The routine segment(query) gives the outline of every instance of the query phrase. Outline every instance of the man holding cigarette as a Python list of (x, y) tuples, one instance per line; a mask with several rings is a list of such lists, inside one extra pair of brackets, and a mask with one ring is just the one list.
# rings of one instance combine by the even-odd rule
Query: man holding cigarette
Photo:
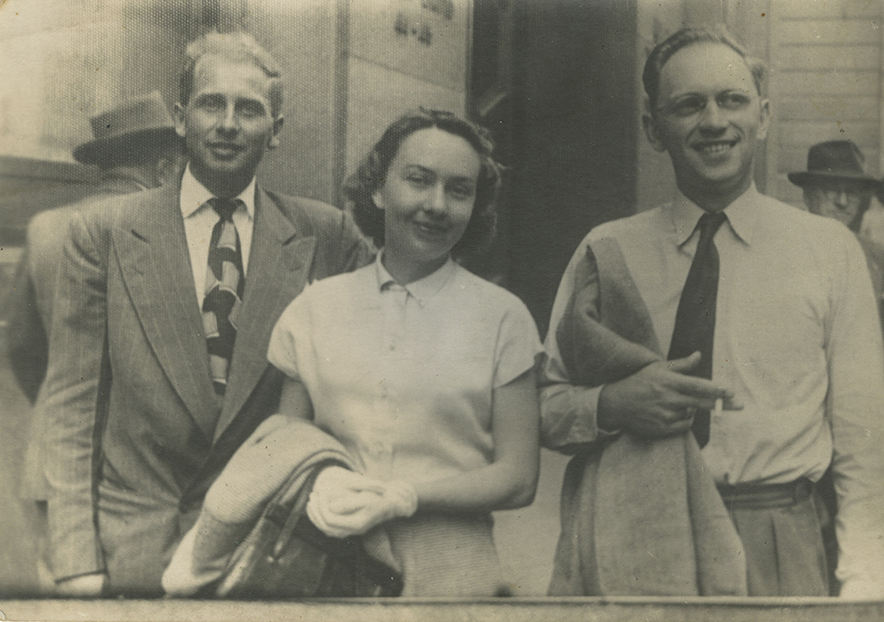
[[(650, 144), (672, 160), (677, 186), (674, 198), (664, 206), (598, 227), (583, 240), (564, 274), (552, 312), (541, 393), (545, 446), (576, 454), (563, 488), (563, 532), (557, 551), (551, 594), (608, 592), (598, 521), (593, 542), (586, 545), (580, 515), (598, 490), (584, 484), (604, 470), (604, 461), (590, 474), (586, 456), (626, 437), (639, 439), (630, 451), (644, 451), (690, 430), (699, 448), (702, 473), (711, 475), (742, 546), (745, 562), (745, 591), (750, 595), (827, 595), (829, 591), (814, 484), (832, 463), (839, 505), (836, 523), (840, 554), (838, 569), (842, 597), (884, 597), (884, 452), (884, 358), (874, 295), (862, 250), (849, 230), (832, 221), (807, 214), (757, 192), (753, 179), (756, 146), (767, 137), (770, 104), (762, 95), (763, 68), (726, 31), (684, 28), (651, 52), (642, 75), (650, 106), (642, 121)], [(644, 524), (651, 527), (665, 519), (667, 507), (648, 508)], [(634, 484), (624, 475), (624, 492)], [(676, 471), (660, 477), (684, 478)]]

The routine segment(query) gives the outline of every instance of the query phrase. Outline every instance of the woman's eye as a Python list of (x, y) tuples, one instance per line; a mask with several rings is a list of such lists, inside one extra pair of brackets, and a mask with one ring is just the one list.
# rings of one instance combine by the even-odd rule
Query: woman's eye
[(449, 191), (452, 196), (458, 199), (467, 199), (473, 196), (473, 189), (466, 187), (452, 187)]

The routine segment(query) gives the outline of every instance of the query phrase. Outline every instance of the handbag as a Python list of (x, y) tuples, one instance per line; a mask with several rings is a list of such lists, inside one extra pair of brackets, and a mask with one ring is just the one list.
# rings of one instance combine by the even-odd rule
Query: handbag
[(218, 597), (250, 599), (315, 597), (371, 597), (400, 596), (403, 585), (400, 573), (366, 553), (360, 537), (332, 538), (316, 528), (306, 515), (306, 505), (317, 475), (327, 466), (347, 466), (336, 460), (328, 460), (293, 475), (272, 499), (249, 534), (237, 547), (215, 592)]

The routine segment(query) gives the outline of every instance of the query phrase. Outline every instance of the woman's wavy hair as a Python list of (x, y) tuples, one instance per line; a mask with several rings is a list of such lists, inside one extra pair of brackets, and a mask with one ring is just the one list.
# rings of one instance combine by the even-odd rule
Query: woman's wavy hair
[(375, 205), (372, 195), (384, 184), (390, 165), (407, 137), (421, 129), (436, 128), (462, 138), (472, 146), (478, 155), (481, 163), (472, 213), (464, 234), (451, 251), (454, 258), (475, 252), (490, 242), (494, 235), (496, 227), (496, 215), (495, 206), (501, 183), (501, 167), (492, 157), (494, 145), (487, 130), (450, 112), (420, 108), (405, 114), (390, 125), (365, 159), (344, 183), (343, 190), (346, 197), (353, 202), (353, 213), (354, 219), (364, 234), (374, 240), (375, 245), (379, 248), (385, 244), (384, 212)]

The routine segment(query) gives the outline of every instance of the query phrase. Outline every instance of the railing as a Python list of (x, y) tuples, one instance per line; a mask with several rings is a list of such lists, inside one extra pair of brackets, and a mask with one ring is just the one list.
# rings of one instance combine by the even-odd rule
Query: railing
[(490, 621), (619, 622), (625, 621), (696, 622), (798, 622), (865, 621), (884, 620), (884, 601), (854, 602), (830, 598), (727, 598), (723, 597), (691, 598), (641, 598), (637, 597), (595, 598), (574, 598), (432, 599), (318, 599), (283, 602), (156, 600), (0, 600), (0, 620), (85, 620), (94, 621), (161, 620), (216, 621), (225, 620), (270, 622), (275, 620), (305, 622), (355, 621), (376, 622)]

